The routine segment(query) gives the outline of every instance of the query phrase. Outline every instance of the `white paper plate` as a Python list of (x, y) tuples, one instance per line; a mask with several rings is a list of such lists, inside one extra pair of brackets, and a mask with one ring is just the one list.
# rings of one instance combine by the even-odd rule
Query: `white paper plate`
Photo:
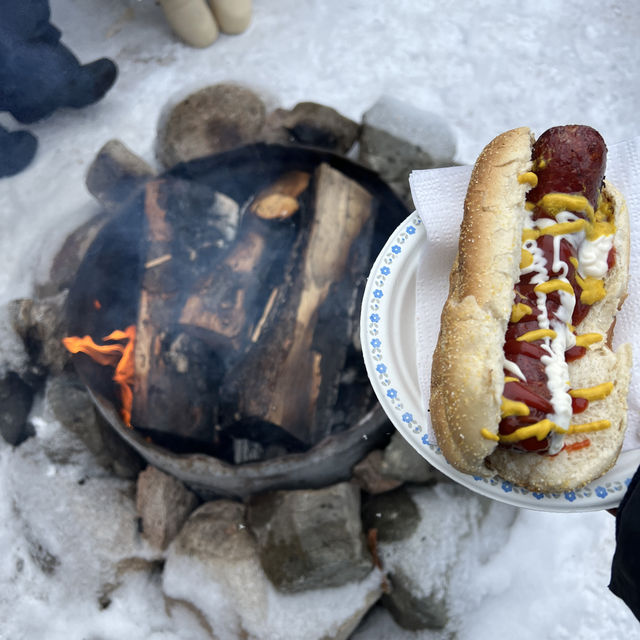
[[(402, 223), (392, 235), (373, 265), (364, 294), (361, 319), (361, 337), (364, 358), (369, 377), (379, 401), (394, 425), (409, 443), (433, 466), (467, 488), (493, 499), (516, 506), (547, 511), (582, 511), (608, 509), (618, 506), (634, 473), (640, 462), (640, 449), (622, 453), (616, 465), (605, 475), (579, 490), (556, 493), (535, 493), (497, 477), (487, 479), (457, 472), (445, 459), (437, 445), (429, 440), (429, 417), (422, 405), (416, 364), (415, 299), (416, 279), (421, 251), (425, 241), (425, 232), (419, 217), (415, 212)], [(434, 326), (432, 331), (437, 332), (440, 327)]]

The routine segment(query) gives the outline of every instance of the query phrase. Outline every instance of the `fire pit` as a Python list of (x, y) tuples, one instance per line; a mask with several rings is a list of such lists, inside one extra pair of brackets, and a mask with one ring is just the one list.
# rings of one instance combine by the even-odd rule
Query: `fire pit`
[(310, 149), (258, 144), (182, 164), (152, 181), (96, 236), (71, 287), (66, 310), (70, 331), (66, 346), (75, 353), (74, 364), (105, 418), (150, 463), (176, 476), (203, 494), (242, 497), (266, 489), (317, 487), (349, 477), (352, 466), (392, 431), (369, 386), (357, 342), (360, 297), (372, 261), (396, 225), (408, 215), (405, 206), (375, 174), (339, 156)]

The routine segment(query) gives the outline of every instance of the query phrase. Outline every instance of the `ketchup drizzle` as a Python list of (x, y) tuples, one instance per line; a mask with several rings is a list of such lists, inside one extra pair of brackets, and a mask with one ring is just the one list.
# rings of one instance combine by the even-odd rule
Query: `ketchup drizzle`
[[(507, 382), (502, 395), (507, 399), (525, 403), (530, 409), (529, 416), (508, 416), (500, 421), (499, 434), (508, 435), (519, 428), (541, 421), (554, 410), (550, 402), (551, 393), (548, 387), (545, 369), (540, 357), (549, 354), (540, 345), (543, 341), (525, 342), (516, 339), (524, 334), (539, 328), (537, 317), (541, 312), (537, 305), (537, 296), (531, 281), (533, 274), (522, 275), (515, 287), (516, 301), (527, 304), (532, 310), (531, 314), (521, 318), (519, 322), (509, 322), (505, 338), (504, 352), (507, 359), (518, 366), (526, 379), (526, 383)], [(577, 258), (575, 248), (564, 238), (560, 238), (560, 260), (568, 266), (566, 277), (575, 292), (575, 305), (572, 317), (572, 326), (577, 327), (587, 315), (590, 307), (580, 301), (582, 289), (576, 279), (576, 270), (570, 259)], [(543, 253), (550, 280), (559, 277), (562, 273), (553, 271), (554, 237), (550, 235), (541, 235), (535, 242)], [(549, 451), (550, 437), (540, 440), (532, 437), (513, 443), (500, 445), (523, 451), (543, 453)], [(560, 292), (552, 292), (546, 295), (546, 307), (549, 319), (553, 319), (560, 305)], [(565, 360), (569, 362), (579, 359), (587, 352), (585, 347), (574, 346), (565, 352)], [(588, 405), (588, 400), (581, 398), (572, 398), (573, 414), (584, 412)], [(542, 208), (536, 207), (533, 212), (533, 219), (551, 218)], [(608, 255), (609, 269), (615, 264), (615, 248)], [(505, 376), (513, 376), (506, 369)]]

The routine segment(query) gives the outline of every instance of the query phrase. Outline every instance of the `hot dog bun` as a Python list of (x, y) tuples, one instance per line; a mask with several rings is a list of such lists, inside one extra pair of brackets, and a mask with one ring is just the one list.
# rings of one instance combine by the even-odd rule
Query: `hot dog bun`
[[(556, 491), (578, 488), (601, 475), (614, 464), (622, 445), (626, 423), (626, 402), (630, 373), (630, 348), (627, 344), (614, 353), (610, 347), (611, 329), (617, 312), (626, 296), (629, 258), (629, 222), (623, 197), (610, 184), (605, 183), (606, 194), (614, 204), (616, 262), (603, 279), (608, 296), (592, 305), (580, 326), (581, 333), (592, 332), (608, 335), (609, 340), (590, 346), (586, 355), (569, 365), (572, 388), (594, 386), (605, 380), (614, 382), (614, 390), (605, 398), (590, 405), (580, 416), (581, 422), (609, 419), (611, 428), (587, 434), (592, 445), (568, 453), (564, 450), (553, 456), (506, 449), (481, 434), (482, 428), (497, 436), (501, 415), (505, 357), (503, 349), (514, 297), (514, 286), (519, 280), (525, 198), (531, 186), (518, 180), (518, 176), (531, 171), (533, 135), (527, 127), (504, 132), (487, 145), (474, 166), (465, 202), (457, 256), (451, 272), (449, 294), (442, 313), (440, 333), (432, 364), (430, 415), (438, 444), (447, 460), (460, 471), (481, 476), (500, 474), (503, 478), (535, 491)], [(565, 435), (565, 444), (584, 438), (584, 434)]]

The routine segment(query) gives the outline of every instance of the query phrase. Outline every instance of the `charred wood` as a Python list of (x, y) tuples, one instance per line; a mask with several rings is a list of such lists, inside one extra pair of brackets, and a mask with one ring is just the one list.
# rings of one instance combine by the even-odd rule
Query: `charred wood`
[[(226, 241), (218, 223), (222, 220), (222, 228), (228, 227), (229, 216), (216, 219), (201, 234), (194, 234), (190, 216), (202, 216), (203, 206), (208, 213), (215, 212), (216, 193), (186, 189), (190, 185), (175, 181), (153, 181), (147, 185), (145, 199), (145, 233), (143, 269), (134, 348), (135, 376), (131, 424), (209, 442), (215, 440), (214, 425), (216, 421), (218, 401), (218, 383), (222, 375), (221, 365), (211, 350), (198, 339), (179, 331), (178, 315), (184, 291), (197, 276), (202, 262), (220, 252)], [(204, 219), (210, 220), (214, 217), (208, 214)], [(194, 203), (194, 197), (202, 201)]]
[(237, 398), (239, 414), (246, 417), (258, 417), (287, 431), (294, 437), (307, 445), (314, 444), (330, 433), (332, 421), (330, 415), (337, 399), (340, 372), (351, 340), (354, 304), (354, 278), (365, 270), (368, 259), (372, 228), (371, 196), (364, 188), (327, 165), (321, 164), (314, 176), (315, 190), (314, 213), (298, 269), (291, 284), (289, 294), (276, 311), (277, 320), (261, 333), (260, 339), (236, 369), (226, 376), (226, 389)]
[(248, 208), (235, 242), (224, 257), (193, 289), (182, 309), (179, 321), (184, 328), (222, 352), (226, 362), (230, 364), (239, 358), (253, 341), (257, 340), (264, 325), (273, 309), (276, 297), (287, 277), (300, 233), (299, 209), (304, 206), (301, 196), (309, 183), (310, 173), (293, 171), (283, 175), (270, 186), (258, 194)]

